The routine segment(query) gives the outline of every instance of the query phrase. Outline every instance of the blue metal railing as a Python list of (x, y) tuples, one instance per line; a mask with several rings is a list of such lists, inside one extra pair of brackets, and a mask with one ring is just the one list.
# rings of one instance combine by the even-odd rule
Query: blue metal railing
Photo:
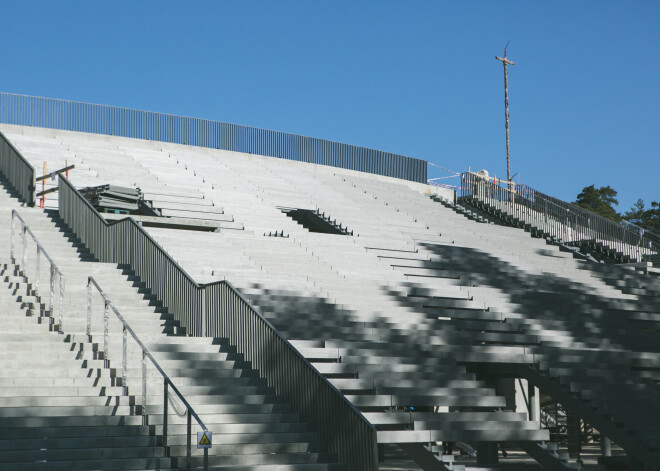
[(63, 100), (5, 93), (0, 93), (0, 123), (86, 132), (175, 143), (261, 155), (298, 161), (331, 166), (425, 183), (427, 178), (427, 161), (372, 149), (315, 138), (275, 131), (208, 120), (102, 105)]

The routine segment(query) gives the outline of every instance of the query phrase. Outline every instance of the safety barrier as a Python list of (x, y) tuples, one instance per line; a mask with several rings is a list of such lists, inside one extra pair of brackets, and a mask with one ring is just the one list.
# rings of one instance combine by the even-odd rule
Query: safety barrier
[[(180, 413), (175, 409), (177, 415), (186, 416), (186, 470), (190, 471), (191, 467), (192, 443), (192, 421), (193, 417), (203, 432), (208, 432), (208, 429), (188, 401), (178, 389), (131, 327), (93, 277), (89, 275), (87, 285), (87, 313), (86, 334), (91, 337), (92, 333), (92, 299), (93, 287), (103, 300), (103, 325), (104, 329), (103, 340), (103, 357), (106, 369), (110, 367), (110, 353), (109, 345), (110, 341), (109, 322), (110, 312), (114, 313), (121, 325), (122, 334), (121, 363), (121, 372), (122, 386), (127, 393), (128, 357), (128, 339), (129, 333), (140, 350), (141, 358), (141, 404), (143, 408), (144, 426), (148, 425), (147, 420), (147, 365), (149, 360), (153, 366), (163, 379), (163, 407), (162, 414), (163, 420), (162, 429), (163, 445), (166, 457), (168, 452), (168, 404), (171, 399), (170, 391), (174, 394), (185, 408), (184, 412)], [(208, 449), (204, 449), (204, 471), (208, 471)]]
[(35, 185), (35, 172), (33, 167), (9, 141), (1, 131), (0, 134), (0, 173), (5, 177), (12, 188), (17, 194), (20, 200), (29, 206), (33, 206), (35, 199), (34, 193)]
[(378, 469), (377, 431), (352, 404), (333, 386), (253, 307), (226, 280), (204, 285), (196, 283), (135, 220), (129, 217), (108, 223), (94, 208), (66, 179), (59, 176), (59, 209), (61, 218), (99, 261), (129, 265), (190, 335), (228, 338), (259, 371), (282, 399), (291, 405), (292, 409), (318, 433), (319, 437), (350, 471), (368, 471)]
[(547, 195), (525, 185), (516, 185), (512, 182), (503, 181), (470, 172), (461, 174), (461, 187), (460, 198), (478, 206), (485, 207), (492, 211), (501, 212), (511, 217), (567, 244), (581, 245), (586, 243), (607, 248), (627, 259), (640, 261), (644, 255), (660, 252), (660, 246), (640, 231), (634, 231), (580, 207)]
[[(35, 235), (21, 216), (14, 208), (11, 212), (10, 243), (10, 256), (11, 262), (18, 265), (26, 277), (29, 275), (34, 278), (34, 293), (38, 298), (42, 298), (42, 292), (40, 288), (41, 274), (40, 266), (42, 255), (49, 266), (49, 293), (48, 310), (55, 319), (55, 300), (56, 294), (58, 308), (57, 323), (58, 331), (63, 333), (63, 304), (65, 284), (63, 273), (45, 250)], [(15, 255), (15, 237), (14, 232), (15, 222), (19, 223), (21, 227), (20, 231), (21, 235), (22, 255), (19, 264)], [(28, 254), (27, 235), (33, 240), (36, 252), (33, 267), (28, 267)], [(58, 286), (57, 293), (55, 289), (56, 278)]]
[(331, 166), (425, 183), (427, 178), (427, 161), (372, 149), (287, 133), (202, 119), (87, 103), (6, 93), (0, 93), (0, 122), (10, 124), (68, 130), (160, 141), (247, 153)]

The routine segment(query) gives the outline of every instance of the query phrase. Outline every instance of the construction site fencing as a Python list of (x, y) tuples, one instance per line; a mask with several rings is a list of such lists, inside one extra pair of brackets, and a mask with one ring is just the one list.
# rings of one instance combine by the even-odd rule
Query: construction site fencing
[(660, 246), (641, 231), (633, 231), (619, 224), (578, 206), (563, 201), (540, 192), (528, 186), (501, 180), (470, 172), (461, 174), (461, 188), (460, 197), (475, 205), (483, 207), (495, 212), (500, 212), (512, 218), (568, 245), (585, 245), (602, 246), (629, 260), (640, 261), (644, 255), (659, 253)]
[(208, 120), (125, 108), (56, 99), (4, 93), (0, 93), (0, 123), (40, 127), (152, 140), (254, 154), (349, 169), (423, 183), (427, 181), (427, 162), (419, 159), (372, 149), (294, 134)]
[(369, 471), (378, 469), (377, 431), (356, 408), (291, 345), (260, 312), (256, 309), (226, 280), (206, 284), (197, 284), (187, 273), (132, 217), (109, 222), (83, 197), (69, 181), (59, 176), (59, 209), (62, 220), (100, 262), (115, 263), (129, 266), (185, 329), (188, 335), (227, 338), (253, 365), (284, 400), (318, 433), (319, 437), (350, 471)]
[(35, 186), (35, 171), (33, 167), (9, 141), (1, 131), (0, 134), (0, 174), (2, 174), (22, 202), (33, 207), (35, 200), (34, 192)]

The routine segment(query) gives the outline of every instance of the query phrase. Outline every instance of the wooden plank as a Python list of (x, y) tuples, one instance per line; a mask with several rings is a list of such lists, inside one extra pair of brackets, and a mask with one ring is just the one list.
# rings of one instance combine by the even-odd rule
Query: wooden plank
[(38, 182), (46, 179), (51, 177), (54, 174), (59, 174), (66, 171), (71, 170), (75, 168), (75, 165), (70, 165), (55, 171), (35, 178), (35, 182)]
[(47, 194), (56, 192), (60, 188), (56, 187), (52, 187), (52, 188), (40, 192), (35, 195), (35, 197), (38, 197), (43, 196)]

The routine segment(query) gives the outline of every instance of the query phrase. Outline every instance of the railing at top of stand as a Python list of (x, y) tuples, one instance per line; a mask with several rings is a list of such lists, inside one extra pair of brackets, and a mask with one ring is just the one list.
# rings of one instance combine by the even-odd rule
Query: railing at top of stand
[(188, 335), (226, 337), (262, 375), (275, 390), (277, 394), (315, 430), (319, 436), (347, 467), (347, 471), (374, 471), (378, 469), (377, 432), (374, 426), (310, 363), (275, 328), (269, 321), (226, 281), (203, 284), (197, 284), (146, 231), (131, 217), (108, 223), (69, 181), (59, 176), (59, 210), (61, 218), (99, 261), (128, 265), (186, 330)]
[[(128, 347), (128, 334), (130, 334), (140, 349), (142, 358), (141, 379), (141, 395), (144, 421), (147, 417), (146, 407), (147, 401), (147, 360), (148, 358), (163, 378), (163, 446), (166, 451), (165, 456), (167, 456), (168, 430), (168, 401), (171, 400), (170, 389), (177, 397), (187, 410), (182, 414), (175, 410), (178, 415), (187, 415), (186, 464), (186, 469), (191, 470), (192, 431), (191, 426), (193, 417), (205, 433), (209, 431), (201, 419), (139, 338), (93, 277), (89, 275), (87, 285), (87, 311), (86, 334), (91, 337), (92, 311), (92, 287), (96, 288), (103, 299), (104, 305), (103, 323), (104, 327), (103, 344), (103, 351), (106, 367), (109, 367), (109, 312), (112, 311), (122, 324), (122, 386), (127, 393)], [(208, 470), (208, 449), (204, 448), (204, 469)]]
[(425, 183), (427, 176), (427, 161), (377, 150), (287, 133), (202, 119), (87, 103), (6, 93), (0, 93), (0, 122), (11, 124), (59, 129), (153, 140), (254, 154), (343, 168)]
[(12, 263), (16, 264), (15, 251), (14, 223), (17, 219), (22, 227), (22, 255), (20, 268), (27, 277), (28, 261), (27, 239), (26, 235), (30, 236), (36, 245), (35, 274), (35, 295), (39, 297), (40, 289), (40, 255), (44, 255), (50, 266), (49, 275), (49, 310), (54, 316), (55, 278), (56, 273), (58, 277), (58, 304), (59, 308), (58, 313), (58, 329), (61, 334), (63, 326), (63, 300), (65, 283), (64, 276), (59, 268), (45, 250), (32, 231), (16, 209), (12, 209), (11, 218), (10, 241), (10, 258)]
[(633, 231), (583, 208), (544, 194), (529, 187), (471, 172), (461, 173), (461, 197), (473, 198), (483, 203), (498, 206), (498, 209), (505, 209), (508, 214), (532, 225), (536, 224), (539, 229), (567, 243), (579, 243), (585, 241), (592, 241), (603, 244), (633, 260), (641, 260), (643, 255), (660, 252), (660, 244), (652, 240), (641, 231)]
[(35, 189), (35, 172), (33, 167), (9, 141), (1, 131), (0, 134), (0, 174), (4, 175), (10, 185), (17, 193), (20, 199), (29, 206), (33, 206), (35, 201), (34, 191)]
[(653, 229), (648, 228), (645, 225), (633, 223), (627, 220), (623, 220), (621, 224), (625, 227), (630, 228), (631, 231), (637, 232), (642, 234), (649, 239), (660, 246), (660, 233)]

